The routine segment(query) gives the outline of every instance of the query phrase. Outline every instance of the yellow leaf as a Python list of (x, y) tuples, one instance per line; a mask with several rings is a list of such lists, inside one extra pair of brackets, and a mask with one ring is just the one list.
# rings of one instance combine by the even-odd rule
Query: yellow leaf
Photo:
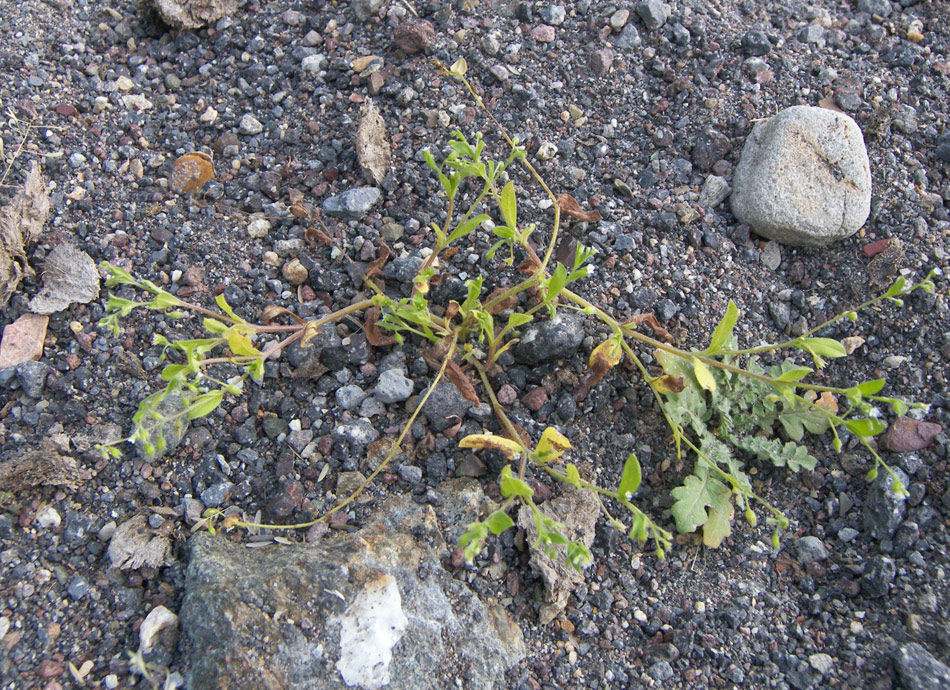
[(587, 382), (587, 386), (593, 386), (600, 382), (609, 370), (620, 362), (622, 355), (621, 343), (617, 337), (613, 336), (596, 347), (591, 353), (589, 360), (589, 364), (593, 373)]
[(464, 58), (460, 58), (451, 66), (450, 70), (454, 75), (462, 76), (466, 73), (467, 69), (467, 63)]
[(541, 438), (536, 447), (536, 454), (539, 460), (543, 462), (547, 462), (559, 457), (567, 450), (571, 448), (570, 441), (553, 427), (547, 427), (543, 433)]
[(253, 346), (249, 335), (235, 327), (231, 327), (227, 335), (228, 346), (233, 354), (239, 356), (255, 356), (261, 353)]
[(693, 365), (694, 373), (699, 384), (704, 389), (710, 391), (716, 391), (716, 382), (709, 368), (701, 361), (697, 359), (693, 359)]
[(500, 452), (510, 459), (513, 459), (518, 456), (523, 452), (522, 446), (516, 442), (501, 436), (486, 434), (473, 434), (462, 439), (459, 443), (459, 448), (485, 449), (496, 450)]

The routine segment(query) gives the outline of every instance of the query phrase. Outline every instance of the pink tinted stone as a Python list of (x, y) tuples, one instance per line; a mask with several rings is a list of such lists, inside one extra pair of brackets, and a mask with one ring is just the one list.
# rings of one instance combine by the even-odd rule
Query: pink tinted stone
[(532, 29), (531, 34), (532, 38), (540, 43), (549, 43), (555, 41), (555, 30), (552, 26), (541, 24)]

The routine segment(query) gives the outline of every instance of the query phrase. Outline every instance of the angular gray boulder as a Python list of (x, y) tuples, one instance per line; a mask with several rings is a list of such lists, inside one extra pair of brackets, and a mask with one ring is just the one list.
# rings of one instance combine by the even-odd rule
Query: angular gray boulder
[(859, 230), (869, 216), (871, 185), (869, 161), (861, 130), (852, 118), (839, 112), (811, 106), (794, 106), (755, 126), (745, 144), (734, 176), (731, 206), (737, 219), (750, 225), (757, 234), (790, 246), (825, 246), (850, 236)]
[(499, 605), (482, 603), (465, 584), (453, 578), (440, 563), (449, 554), (431, 507), (417, 505), (407, 496), (399, 496), (380, 508), (373, 523), (356, 533), (336, 533), (317, 543), (302, 545), (273, 545), (253, 549), (224, 537), (200, 533), (191, 538), (184, 599), (180, 610), (181, 647), (187, 671), (187, 686), (193, 690), (227, 687), (233, 690), (343, 690), (349, 687), (395, 690), (436, 687), (504, 688), (504, 671), (525, 656), (525, 646), (521, 631)]

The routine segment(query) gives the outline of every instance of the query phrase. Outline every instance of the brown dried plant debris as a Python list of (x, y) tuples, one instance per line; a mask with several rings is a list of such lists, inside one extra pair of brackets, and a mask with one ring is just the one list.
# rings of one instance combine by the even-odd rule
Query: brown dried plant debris
[(391, 149), (384, 120), (372, 100), (368, 98), (362, 110), (360, 123), (357, 131), (356, 148), (360, 164), (367, 182), (377, 185), (381, 184), (391, 167), (392, 161)]
[(40, 446), (0, 463), (0, 489), (16, 493), (23, 490), (44, 486), (55, 486), (76, 489), (84, 477), (76, 460), (72, 457), (61, 452), (68, 447), (68, 441), (60, 438), (46, 438), (41, 441)]
[(40, 171), (40, 164), (34, 160), (23, 187), (8, 205), (0, 209), (0, 305), (5, 304), (16, 289), (24, 276), (31, 276), (35, 273), (28, 264), (25, 249), (26, 245), (37, 242), (50, 211), (50, 201)]

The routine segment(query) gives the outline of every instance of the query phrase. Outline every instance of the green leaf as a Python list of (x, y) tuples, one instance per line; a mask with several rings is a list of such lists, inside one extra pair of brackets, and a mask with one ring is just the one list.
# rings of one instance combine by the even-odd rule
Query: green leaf
[(485, 522), (493, 535), (498, 535), (514, 525), (514, 521), (504, 511), (498, 510), (490, 515)]
[(846, 420), (845, 425), (848, 429), (857, 435), (863, 437), (871, 437), (879, 434), (886, 429), (886, 425), (878, 419), (870, 418), (853, 420)]
[(884, 296), (887, 297), (891, 297), (905, 293), (906, 280), (903, 276), (899, 276), (886, 292)]
[(581, 488), (581, 479), (577, 468), (573, 463), (569, 463), (566, 468), (566, 482), (578, 488)]
[(720, 546), (723, 539), (731, 534), (731, 524), (734, 514), (734, 509), (731, 499), (731, 490), (726, 486), (717, 482), (712, 489), (713, 502), (708, 511), (708, 517), (703, 527), (703, 542), (707, 547), (716, 548)]
[(546, 304), (554, 300), (567, 284), (568, 280), (567, 269), (563, 264), (558, 264), (554, 272), (547, 282), (547, 287), (545, 299)]
[(645, 514), (639, 512), (635, 514), (631, 528), (628, 535), (630, 539), (635, 540), (642, 546), (646, 542), (648, 534), (647, 529), (647, 519)]
[(500, 488), (502, 495), (506, 498), (517, 496), (526, 500), (530, 500), (533, 495), (533, 490), (523, 481), (513, 476), (510, 464), (506, 465), (502, 470), (500, 477)]
[(224, 390), (220, 389), (216, 389), (197, 396), (187, 409), (188, 420), (192, 420), (206, 416), (219, 406), (223, 399)]
[(714, 354), (721, 350), (723, 346), (731, 337), (739, 315), (738, 308), (732, 300), (729, 300), (726, 312), (717, 326), (711, 338), (709, 346), (706, 351), (706, 354)]
[(783, 373), (775, 379), (776, 381), (787, 382), (795, 382), (800, 380), (809, 374), (813, 373), (813, 370), (807, 367), (796, 367)]
[(211, 333), (218, 334), (224, 333), (228, 328), (228, 326), (219, 320), (211, 318), (205, 318), (203, 321), (204, 328)]
[(441, 172), (436, 164), (432, 153), (429, 148), (424, 148), (421, 152), (423, 159), (430, 168), (437, 173)]
[(716, 391), (716, 382), (712, 373), (704, 362), (698, 359), (692, 359), (693, 371), (697, 381), (702, 388), (709, 391)]
[(226, 297), (223, 294), (216, 296), (215, 301), (218, 307), (226, 314), (234, 320), (238, 322), (243, 322), (243, 320), (235, 314), (233, 310), (227, 302)]
[(162, 291), (155, 295), (151, 302), (149, 304), (150, 307), (157, 310), (162, 309), (166, 309), (179, 306), (183, 303), (180, 299), (169, 293)]
[(233, 354), (237, 356), (256, 356), (260, 354), (260, 351), (254, 347), (248, 334), (242, 329), (236, 326), (232, 326), (229, 330), (227, 337), (228, 346)]
[(517, 229), (517, 204), (514, 186), (513, 182), (509, 181), (502, 190), (499, 199), (499, 205), (505, 224), (514, 231)]
[(869, 395), (875, 395), (883, 389), (886, 383), (886, 379), (877, 379), (871, 381), (865, 382), (857, 385), (856, 387), (862, 395), (868, 396)]
[(510, 330), (518, 328), (532, 321), (534, 316), (521, 312), (513, 312), (509, 317), (506, 329)]
[(170, 381), (184, 378), (183, 375), (191, 369), (188, 365), (173, 364), (171, 365), (167, 365), (162, 371), (161, 375), (164, 381)]
[(642, 479), (641, 468), (635, 453), (631, 453), (627, 458), (621, 478), (618, 490), (618, 496), (621, 501), (630, 501), (633, 495), (639, 488)]
[(675, 501), (671, 510), (678, 529), (681, 533), (693, 532), (698, 527), (704, 524), (708, 518), (705, 508), (714, 504), (716, 497), (714, 485), (720, 483), (710, 477), (707, 467), (697, 467), (697, 473), (686, 476), (683, 485), (673, 489), (671, 494)]
[(819, 356), (834, 358), (838, 358), (848, 356), (844, 347), (839, 341), (829, 338), (810, 338), (800, 338), (793, 343), (802, 349)]
[(471, 218), (459, 226), (450, 234), (446, 243), (447, 244), (466, 236), (472, 232), (482, 223), (491, 218), (486, 214), (481, 214), (472, 218)]

